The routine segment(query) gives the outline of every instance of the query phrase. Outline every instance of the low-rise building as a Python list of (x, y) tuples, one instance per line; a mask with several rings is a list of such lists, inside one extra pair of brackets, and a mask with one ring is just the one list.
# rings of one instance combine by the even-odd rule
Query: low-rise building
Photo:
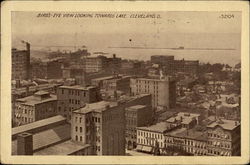
[(93, 79), (91, 80), (91, 84), (100, 88), (100, 89), (104, 89), (106, 91), (121, 91), (127, 94), (131, 93), (130, 92), (130, 80), (131, 76), (118, 75), (115, 75), (111, 76), (104, 77)]
[(171, 124), (177, 123), (179, 123), (183, 126), (181, 127), (187, 128), (189, 129), (194, 127), (194, 126), (199, 124), (200, 122), (200, 114), (193, 113), (183, 112), (178, 112), (180, 113), (176, 114), (165, 121), (169, 122), (167, 123), (173, 123)]
[(165, 122), (161, 122), (154, 125), (141, 127), (137, 127), (137, 150), (140, 151), (152, 153), (158, 144), (158, 148), (160, 152), (163, 152), (165, 145), (164, 147), (165, 138), (164, 136), (166, 132), (167, 132), (179, 126), (169, 123)]
[(207, 133), (204, 131), (198, 131), (195, 129), (190, 129), (184, 128), (182, 127), (169, 132), (165, 134), (165, 153), (172, 152), (178, 152), (184, 155), (189, 155), (202, 156), (207, 155)]
[(213, 122), (208, 125), (207, 124), (208, 140), (207, 144), (208, 143), (207, 147), (208, 151), (208, 155), (215, 156), (240, 156), (241, 154), (241, 132), (240, 123), (237, 121), (221, 119), (218, 120)]
[(34, 94), (34, 95), (18, 99), (15, 100), (14, 111), (14, 126), (18, 126), (26, 124), (43, 119), (45, 119), (56, 115), (57, 113), (57, 97), (54, 95), (52, 95), (48, 92), (43, 91), (39, 91)]
[(12, 155), (50, 155), (48, 156), (55, 155), (91, 155), (90, 148), (88, 144), (83, 145), (78, 143), (73, 142), (70, 138), (71, 138), (71, 127), (64, 117), (59, 115), (53, 117), (37, 121), (32, 123), (17, 127), (12, 128)]

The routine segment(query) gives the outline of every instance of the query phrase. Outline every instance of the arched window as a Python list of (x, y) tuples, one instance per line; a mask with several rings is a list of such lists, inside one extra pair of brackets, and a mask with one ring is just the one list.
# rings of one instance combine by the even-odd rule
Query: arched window
[(78, 140), (78, 136), (76, 134), (75, 139), (77, 142)]

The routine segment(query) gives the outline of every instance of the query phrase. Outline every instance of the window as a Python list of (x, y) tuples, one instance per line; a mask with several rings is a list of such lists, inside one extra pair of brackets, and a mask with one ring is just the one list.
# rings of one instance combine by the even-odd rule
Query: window
[(80, 141), (82, 141), (82, 136), (80, 136)]
[(76, 125), (75, 129), (76, 133), (78, 131), (78, 127)]
[(82, 127), (80, 127), (80, 131), (82, 134)]
[(100, 118), (98, 118), (98, 123), (100, 123)]
[(79, 121), (81, 124), (81, 119), (82, 119), (80, 116)]
[(64, 94), (64, 89), (62, 89), (62, 94)]
[(76, 134), (75, 139), (77, 142), (78, 140), (78, 136)]

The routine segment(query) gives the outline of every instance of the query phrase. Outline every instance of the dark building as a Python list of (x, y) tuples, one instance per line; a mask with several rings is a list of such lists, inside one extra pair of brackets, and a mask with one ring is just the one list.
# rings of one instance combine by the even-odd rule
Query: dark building
[(145, 125), (150, 125), (152, 121), (152, 108), (151, 106), (141, 105), (133, 105), (135, 106), (131, 106), (125, 109), (126, 128), (126, 135), (125, 133), (127, 148), (129, 149), (136, 148), (136, 143), (137, 145), (136, 139), (137, 141), (136, 127), (147, 126)]
[(151, 62), (155, 64), (159, 64), (160, 66), (164, 66), (168, 64), (170, 62), (168, 61), (173, 61), (174, 60), (174, 56), (170, 56), (160, 55), (153, 55), (155, 56), (151, 56)]
[(60, 86), (57, 90), (58, 107), (57, 110), (58, 114), (59, 114), (65, 117), (69, 122), (71, 119), (71, 115), (74, 110), (84, 107), (86, 103), (93, 103), (99, 101), (100, 101), (100, 91), (98, 87), (89, 86), (85, 87), (78, 85), (74, 85), (76, 86)]
[(153, 56), (151, 56), (151, 62), (155, 64), (159, 64), (163, 69), (165, 73), (169, 74), (173, 74), (177, 72), (183, 72), (197, 74), (198, 70), (199, 63), (198, 59), (197, 61), (185, 60), (184, 59), (180, 60), (175, 60), (173, 56), (155, 55)]
[(18, 80), (16, 79), (22, 80), (26, 80), (30, 78), (30, 44), (26, 42), (26, 50), (18, 50), (14, 48), (12, 50), (12, 75), (11, 79), (14, 80)]

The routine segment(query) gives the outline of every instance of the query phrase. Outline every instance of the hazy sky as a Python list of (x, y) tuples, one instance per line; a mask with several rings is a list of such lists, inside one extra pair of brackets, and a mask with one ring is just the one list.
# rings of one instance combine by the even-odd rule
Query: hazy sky
[[(37, 17), (38, 12), (12, 12), (12, 36), (13, 46), (17, 47), (21, 40), (25, 40), (31, 43), (32, 49), (41, 49), (44, 45), (43, 49), (50, 49), (44, 46), (55, 45), (73, 46), (76, 45), (86, 45), (90, 52), (98, 51), (102, 51), (110, 53), (117, 53), (118, 56), (136, 59), (149, 59), (150, 55), (157, 54), (176, 55), (176, 58), (197, 59), (204, 62), (208, 61), (213, 63), (219, 60), (225, 60), (225, 63), (233, 64), (240, 61), (240, 44), (241, 22), (241, 12), (114, 12), (90, 13), (82, 12), (77, 14), (92, 14), (93, 17), (96, 14), (112, 14), (116, 17), (116, 14), (126, 14), (126, 18), (77, 18), (67, 18), (63, 17), (57, 18), (52, 17), (48, 18)], [(209, 48), (231, 48), (236, 50), (230, 51), (188, 51), (158, 50), (113, 49), (107, 48), (111, 46), (122, 46), (159, 47), (177, 47), (182, 46), (186, 47)], [(160, 15), (160, 18), (131, 18), (136, 14), (151, 14)], [(233, 18), (222, 18), (221, 14), (226, 14), (233, 15)], [(70, 49), (65, 47), (59, 49)], [(63, 14), (73, 14), (71, 13), (60, 13)], [(51, 15), (55, 14), (51, 12)]]

